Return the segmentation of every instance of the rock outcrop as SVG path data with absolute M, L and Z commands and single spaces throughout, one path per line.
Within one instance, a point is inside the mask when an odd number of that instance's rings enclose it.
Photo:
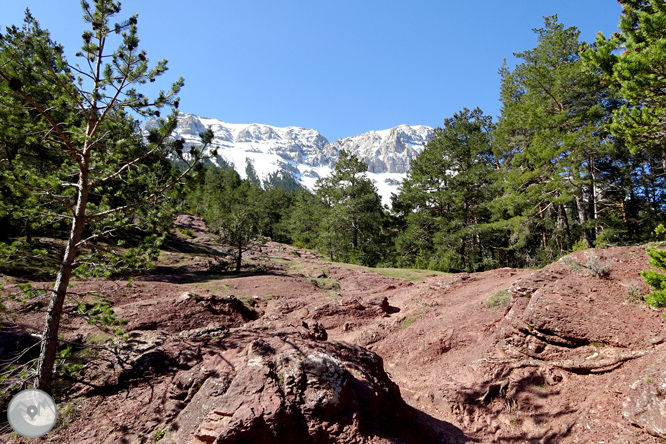
M 165 442 L 180 443 L 350 443 L 376 442 L 395 443 L 424 442 L 425 437 L 415 426 L 415 415 L 402 399 L 397 385 L 390 380 L 383 368 L 382 360 L 378 355 L 359 347 L 309 340 L 296 335 L 254 336 L 233 364 L 233 371 L 224 360 L 216 367 L 204 363 L 209 375 L 194 396 L 188 386 L 181 391 L 192 399 L 172 422 Z

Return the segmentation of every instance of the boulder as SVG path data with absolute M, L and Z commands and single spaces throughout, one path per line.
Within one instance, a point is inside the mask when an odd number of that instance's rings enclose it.
M 192 443 L 353 443 L 373 442 L 377 443 L 426 442 L 416 427 L 416 416 L 402 399 L 397 385 L 390 380 L 383 368 L 382 358 L 363 348 L 304 339 L 296 335 L 278 335 L 270 337 L 258 337 L 250 342 L 243 354 L 240 365 L 235 363 L 235 372 L 229 374 L 229 368 L 209 369 L 209 376 L 187 406 L 172 423 L 165 442 Z

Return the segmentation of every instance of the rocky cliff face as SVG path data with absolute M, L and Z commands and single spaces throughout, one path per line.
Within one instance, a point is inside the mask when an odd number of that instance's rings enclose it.
M 387 130 L 370 132 L 337 140 L 331 143 L 321 134 L 315 130 L 297 127 L 282 128 L 258 124 L 232 124 L 190 114 L 180 114 L 175 136 L 183 138 L 188 146 L 199 144 L 199 134 L 210 127 L 215 135 L 214 146 L 218 147 L 218 153 L 244 177 L 247 158 L 252 162 L 260 178 L 281 169 L 290 172 L 306 187 L 312 188 L 317 178 L 330 174 L 341 149 L 352 151 L 367 163 L 369 176 L 375 183 L 384 202 L 388 203 L 391 192 L 396 192 L 398 185 L 408 170 L 411 161 L 423 148 L 424 143 L 433 135 L 433 129 L 426 126 L 413 126 L 403 125 Z M 144 131 L 156 126 L 156 121 L 150 119 L 144 126 Z
M 343 149 L 351 151 L 359 155 L 368 165 L 370 173 L 399 173 L 403 174 L 407 172 L 411 161 L 423 148 L 423 144 L 429 140 L 433 133 L 432 128 L 424 126 L 415 126 L 401 125 L 392 129 L 381 131 L 373 131 L 356 136 L 337 140 L 331 144 L 337 152 Z

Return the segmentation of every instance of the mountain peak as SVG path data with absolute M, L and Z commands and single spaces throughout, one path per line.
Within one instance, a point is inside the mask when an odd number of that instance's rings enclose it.
M 247 158 L 252 162 L 260 178 L 266 178 L 269 174 L 281 169 L 290 173 L 307 188 L 312 189 L 317 179 L 330 174 L 341 149 L 350 150 L 368 164 L 368 175 L 376 185 L 384 203 L 389 204 L 391 195 L 407 173 L 411 161 L 422 149 L 433 133 L 433 129 L 424 125 L 412 126 L 403 124 L 389 129 L 369 132 L 336 140 L 331 143 L 316 130 L 292 126 L 280 127 L 254 123 L 248 124 L 232 124 L 212 118 L 180 113 L 178 117 L 178 124 L 174 135 L 184 140 L 187 146 L 200 144 L 199 134 L 210 127 L 215 135 L 213 146 L 218 148 L 218 154 L 244 177 Z M 144 131 L 153 128 L 157 120 L 151 119 L 143 125 Z

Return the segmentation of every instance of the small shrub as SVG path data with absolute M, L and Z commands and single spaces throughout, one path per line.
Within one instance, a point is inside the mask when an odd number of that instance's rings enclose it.
M 63 376 L 65 375 L 72 376 L 78 374 L 83 368 L 83 364 L 74 363 L 67 362 L 74 358 L 72 348 L 69 346 L 64 349 L 60 351 L 58 358 L 58 373 Z
M 579 275 L 583 274 L 584 266 L 570 258 L 566 257 L 565 257 L 560 260 L 570 267 L 571 272 Z
M 153 442 L 157 442 L 161 440 L 166 434 L 166 430 L 162 429 L 157 429 L 153 434 L 152 436 Z
M 329 278 L 310 278 L 309 281 L 317 287 L 323 290 L 339 290 L 340 288 L 339 282 L 335 279 Z
M 642 301 L 643 299 L 643 292 L 640 286 L 635 285 L 631 284 L 628 289 L 628 293 L 626 297 L 626 300 L 631 303 L 638 303 Z
M 254 298 L 247 296 L 238 296 L 237 299 L 242 302 L 245 307 L 250 310 L 254 311 L 257 304 Z
M 591 274 L 595 275 L 600 278 L 606 278 L 609 276 L 612 269 L 612 265 L 600 259 L 599 257 L 593 256 L 587 260 L 586 267 Z
M 191 229 L 183 229 L 182 232 L 183 234 L 191 239 L 196 237 L 194 233 Z
M 651 306 L 657 308 L 666 307 L 666 275 L 652 270 L 643 270 L 641 274 L 647 284 L 654 290 L 649 294 L 644 296 L 645 301 Z M 648 248 L 646 251 L 650 259 L 648 263 L 651 266 L 662 270 L 666 270 L 666 250 L 657 249 L 655 248 Z
M 572 252 L 575 252 L 584 250 L 589 248 L 586 242 L 581 238 L 581 239 L 574 244 L 572 248 Z
M 229 270 L 234 266 L 232 262 L 219 255 L 215 255 L 210 259 L 208 261 L 208 272 L 213 273 L 221 273 Z
M 56 429 L 65 427 L 71 423 L 75 419 L 77 407 L 77 401 L 68 401 L 70 402 L 65 402 L 58 405 L 58 412 L 55 427 Z
M 484 303 L 485 307 L 493 311 L 500 307 L 506 307 L 509 303 L 511 301 L 512 297 L 508 289 L 503 289 L 505 290 L 500 290 L 492 294 Z

